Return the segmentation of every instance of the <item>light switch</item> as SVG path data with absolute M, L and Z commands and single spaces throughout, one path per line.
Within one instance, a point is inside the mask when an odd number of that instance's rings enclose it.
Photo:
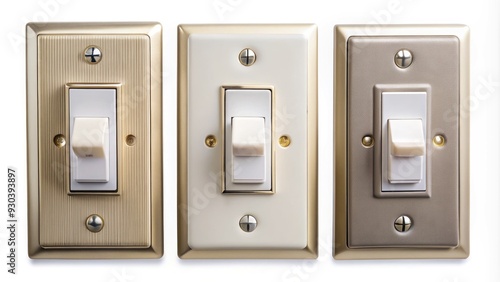
M 179 183 L 178 220 L 179 224 L 178 252 L 179 258 L 313 258 L 317 256 L 317 30 L 315 25 L 180 25 L 178 37 L 178 104 Z
M 116 129 L 116 88 L 98 89 L 100 88 L 78 88 L 72 87 L 68 89 L 69 107 L 69 116 L 70 132 L 69 137 L 71 168 L 71 174 L 70 191 L 76 192 L 79 191 L 117 191 L 117 148 L 116 144 L 117 140 Z
M 381 129 L 380 135 L 382 140 L 380 149 L 382 162 L 381 166 L 381 185 L 376 185 L 374 189 L 378 193 L 391 192 L 426 191 L 426 169 L 425 140 L 427 125 L 427 92 L 403 91 L 382 91 L 381 95 L 377 94 L 373 97 L 377 100 L 374 111 L 381 118 L 376 118 L 377 128 Z
M 390 183 L 419 183 L 422 179 L 423 168 L 424 164 L 425 142 L 422 120 L 418 119 L 412 120 L 404 120 L 388 119 L 388 131 L 389 147 L 388 152 L 390 155 L 388 158 L 388 179 Z
M 335 27 L 335 204 L 335 259 L 372 259 L 467 258 L 469 251 L 469 118 L 468 112 L 469 98 L 469 29 L 464 25 L 401 25 L 373 26 L 341 25 Z M 376 33 L 364 32 L 377 29 Z
M 224 98 L 225 128 L 225 161 L 226 173 L 225 178 L 224 191 L 272 191 L 272 149 L 271 145 L 272 133 L 271 125 L 272 123 L 272 92 L 268 89 L 226 89 Z
M 28 197 L 29 210 L 28 223 L 28 255 L 35 259 L 78 259 L 159 258 L 163 255 L 162 163 L 162 28 L 159 23 L 29 23 L 26 28 L 27 95 Z

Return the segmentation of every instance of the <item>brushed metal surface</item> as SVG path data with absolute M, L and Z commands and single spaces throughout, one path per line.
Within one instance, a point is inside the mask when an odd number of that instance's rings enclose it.
M 347 50 L 358 50 L 348 53 L 347 114 L 347 137 L 349 160 L 347 166 L 348 188 L 348 244 L 350 248 L 360 247 L 400 247 L 404 246 L 438 248 L 449 248 L 458 246 L 459 154 L 458 113 L 443 115 L 450 109 L 450 105 L 457 105 L 459 97 L 459 40 L 454 36 L 375 36 L 350 37 Z M 382 92 L 417 92 L 426 92 L 427 100 L 426 145 L 426 166 L 425 191 L 382 192 L 382 99 Z M 413 63 L 403 71 L 396 67 L 393 60 L 393 55 L 401 46 L 410 49 L 415 56 Z M 403 214 L 410 216 L 414 225 L 411 231 L 402 236 L 393 227 L 394 219 Z M 443 133 L 450 142 L 443 148 L 434 148 L 430 139 L 437 133 Z M 370 149 L 364 148 L 359 141 L 365 134 L 373 134 L 375 145 Z M 426 83 L 421 88 L 415 83 Z
M 150 163 L 150 151 L 149 136 L 150 132 L 149 99 L 149 41 L 147 35 L 41 35 L 38 39 L 39 112 L 40 176 L 40 244 L 44 247 L 79 246 L 137 246 L 148 247 L 150 243 L 150 179 L 149 175 Z M 61 133 L 69 137 L 68 122 L 66 111 L 68 101 L 65 89 L 66 83 L 85 82 L 96 84 L 117 82 L 122 84 L 121 93 L 117 97 L 117 160 L 118 168 L 117 173 L 120 196 L 116 197 L 76 195 L 68 197 L 67 190 L 69 179 L 69 145 L 63 149 L 53 146 L 52 139 L 54 135 Z M 89 233 L 81 222 L 90 214 L 100 214 L 108 225 L 99 233 Z M 85 62 L 82 53 L 89 45 L 99 46 L 103 54 L 103 59 L 98 64 L 92 65 Z M 126 134 L 134 134 L 137 139 L 136 146 L 130 147 L 125 144 Z
M 469 119 L 467 114 L 456 116 L 456 124 L 459 128 L 456 136 L 458 149 L 458 169 L 457 173 L 458 195 L 456 210 L 458 214 L 458 245 L 451 247 L 439 248 L 422 245 L 418 247 L 403 244 L 397 247 L 389 247 L 382 244 L 376 247 L 367 247 L 353 248 L 349 246 L 348 239 L 350 235 L 348 225 L 351 219 L 351 198 L 350 183 L 352 176 L 348 170 L 351 166 L 352 155 L 349 151 L 349 147 L 359 145 L 363 134 L 358 139 L 348 138 L 350 132 L 348 116 L 351 114 L 348 109 L 353 101 L 348 95 L 348 59 L 349 53 L 361 51 L 349 49 L 347 44 L 351 38 L 368 36 L 363 30 L 368 29 L 376 26 L 342 25 L 335 27 L 335 137 L 335 222 L 334 255 L 335 259 L 397 259 L 440 258 L 466 258 L 469 254 Z M 378 28 L 378 32 L 373 35 L 375 39 L 383 36 L 392 37 L 396 36 L 419 37 L 445 36 L 458 38 L 459 51 L 457 59 L 459 64 L 458 103 L 461 108 L 468 106 L 469 92 L 469 28 L 462 25 L 389 25 Z M 367 187 L 367 191 L 374 200 L 389 202 L 394 200 L 390 197 L 380 198 L 374 198 L 373 182 Z M 420 198 L 413 198 L 416 204 L 426 200 L 425 195 Z M 369 89 L 368 98 L 373 97 L 373 89 Z M 398 200 L 409 204 L 408 198 L 403 198 Z M 368 217 L 377 217 L 377 213 L 373 212 Z M 369 167 L 370 160 L 363 164 Z M 361 148 L 366 151 L 374 149 Z M 390 62 L 394 53 L 389 56 Z M 415 222 L 415 229 L 419 224 Z
M 29 253 L 31 258 L 148 258 L 159 257 L 163 254 L 162 231 L 161 82 L 161 26 L 156 23 L 92 23 L 86 24 L 68 23 L 32 24 L 27 25 L 28 109 L 37 109 L 28 113 L 29 217 Z M 51 142 L 55 135 L 62 134 L 69 138 L 68 101 L 67 88 L 75 85 L 92 88 L 120 86 L 117 95 L 117 172 L 118 191 L 98 193 L 69 193 L 69 146 L 59 148 Z M 99 233 L 89 232 L 85 226 L 85 219 L 92 214 L 99 214 L 107 224 Z M 84 52 L 88 46 L 98 46 L 102 54 L 101 62 L 94 64 L 87 63 L 84 58 Z M 134 146 L 127 146 L 125 137 L 131 133 L 137 138 Z

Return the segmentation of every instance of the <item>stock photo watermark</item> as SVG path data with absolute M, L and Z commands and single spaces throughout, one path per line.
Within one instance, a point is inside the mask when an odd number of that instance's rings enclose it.
M 309 260 L 311 259 L 302 260 L 291 268 L 285 271 L 281 276 L 281 281 L 286 282 L 295 282 L 306 281 L 312 278 L 319 268 L 319 264 L 324 261 L 331 260 L 332 258 L 332 245 L 325 241 L 319 238 L 318 242 L 319 246 L 319 254 L 317 260 Z
M 135 276 L 128 271 L 126 267 L 125 269 L 124 267 L 120 269 L 115 269 L 111 270 L 112 279 L 111 277 L 108 281 L 111 282 L 128 282 L 133 281 L 135 280 Z
M 29 16 L 21 16 L 20 20 L 25 24 L 29 22 L 34 22 L 45 23 L 49 22 L 58 15 L 60 14 L 62 7 L 70 2 L 70 0 L 41 0 L 37 2 L 37 9 L 34 13 Z M 25 28 L 22 24 L 22 29 L 18 31 L 14 32 L 8 32 L 7 37 L 13 49 L 18 53 L 23 51 L 26 43 Z
M 217 15 L 219 19 L 220 20 L 224 20 L 227 13 L 231 13 L 232 12 L 241 5 L 244 1 L 242 0 L 216 0 L 212 2 L 212 6 Z
M 16 168 L 8 167 L 7 170 L 7 181 L 6 185 L 7 191 L 7 213 L 6 228 L 8 232 L 6 237 L 7 247 L 7 269 L 8 273 L 13 274 L 17 274 L 17 232 L 18 228 L 17 209 L 17 189 L 18 191 L 17 182 L 17 172 Z

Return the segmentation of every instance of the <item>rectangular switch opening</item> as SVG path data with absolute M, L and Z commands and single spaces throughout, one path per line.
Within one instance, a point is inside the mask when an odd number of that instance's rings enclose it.
M 117 190 L 118 185 L 117 170 L 118 165 L 117 120 L 117 101 L 120 90 L 120 84 L 69 84 L 66 87 L 68 105 L 67 116 L 69 126 L 67 140 L 68 146 L 70 178 L 69 194 L 90 193 L 105 193 L 117 196 Z
M 375 140 L 380 140 L 373 146 L 374 152 L 374 196 L 380 198 L 387 197 L 391 198 L 398 197 L 431 197 L 431 188 L 428 184 L 427 171 L 428 167 L 426 154 L 427 150 L 427 115 L 432 90 L 429 84 L 420 84 L 407 85 L 401 84 L 378 84 L 373 88 L 374 94 L 373 110 L 374 114 L 373 135 Z
M 274 176 L 273 119 L 273 87 L 223 86 L 222 91 L 222 102 L 221 106 L 223 110 L 222 119 L 223 137 L 223 172 L 221 181 L 222 193 L 274 194 Z

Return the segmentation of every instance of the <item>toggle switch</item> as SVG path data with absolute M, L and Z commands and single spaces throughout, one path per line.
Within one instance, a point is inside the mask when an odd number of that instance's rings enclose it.
M 418 183 L 422 180 L 423 164 L 423 156 L 425 153 L 425 142 L 422 122 L 420 119 L 408 120 L 399 120 L 391 119 L 388 121 L 389 147 L 390 156 L 388 158 L 388 179 L 390 183 Z
M 79 182 L 109 182 L 109 118 L 75 118 L 74 120 L 73 133 L 71 137 L 71 147 L 77 157 L 75 181 Z
M 425 146 L 425 138 L 427 114 L 427 92 L 421 91 L 382 91 L 375 96 L 380 100 L 380 107 L 376 106 L 375 112 L 381 115 L 379 122 L 380 123 L 382 142 L 382 152 L 381 175 L 382 181 L 381 192 L 391 192 L 426 191 L 426 180 L 425 169 L 426 165 Z
M 225 184 L 225 191 L 229 192 L 234 191 L 272 191 L 271 141 L 272 137 L 271 124 L 271 90 L 267 89 L 225 89 L 225 118 L 224 122 L 226 126 L 225 165 L 226 169 Z
M 70 191 L 91 191 L 104 192 L 117 191 L 117 175 L 116 116 L 116 96 L 117 90 L 114 88 L 84 88 L 84 86 L 78 86 L 82 88 L 72 87 L 69 88 L 69 102 L 70 142 L 71 175 Z
M 232 174 L 234 183 L 261 183 L 265 181 L 266 167 L 265 142 L 265 119 L 261 117 L 232 117 L 232 156 L 233 167 Z

